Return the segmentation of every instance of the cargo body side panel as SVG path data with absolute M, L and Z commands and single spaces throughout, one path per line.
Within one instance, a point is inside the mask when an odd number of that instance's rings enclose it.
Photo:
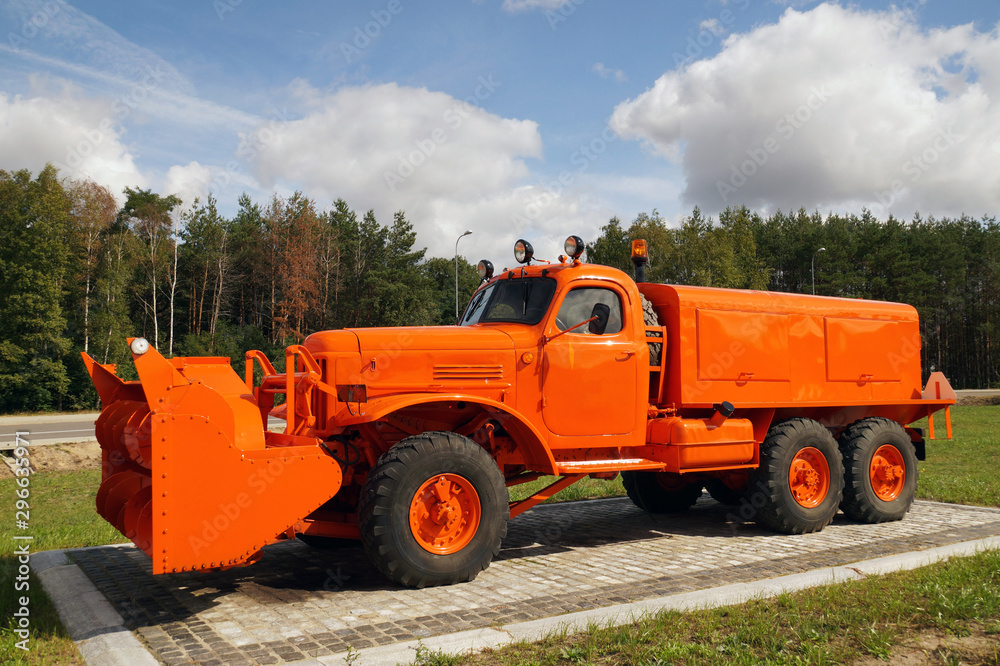
M 761 292 L 664 285 L 643 285 L 644 294 L 652 301 L 668 331 L 668 360 L 664 404 L 703 409 L 727 399 L 737 406 L 828 405 L 884 404 L 921 399 L 919 326 L 915 308 L 901 304 Z

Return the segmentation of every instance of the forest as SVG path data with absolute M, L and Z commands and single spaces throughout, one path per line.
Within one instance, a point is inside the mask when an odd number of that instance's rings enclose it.
M 232 218 L 221 216 L 214 198 L 191 202 L 141 189 L 126 188 L 121 206 L 112 191 L 94 182 L 64 180 L 51 164 L 38 173 L 0 171 L 0 413 L 93 409 L 98 401 L 78 354 L 84 350 L 103 363 L 118 363 L 121 376 L 133 376 L 125 336 L 144 335 L 163 355 L 228 355 L 239 369 L 246 349 L 261 349 L 281 367 L 284 347 L 318 330 L 352 327 L 454 324 L 455 258 L 426 257 L 403 210 L 382 223 L 371 210 L 360 215 L 341 199 L 325 210 L 302 192 L 257 203 L 244 193 Z M 648 281 L 807 293 L 814 289 L 820 295 L 911 303 L 920 312 L 925 377 L 932 369 L 944 371 L 956 388 L 1000 387 L 1000 359 L 994 339 L 1000 311 L 1000 226 L 995 219 L 877 219 L 866 211 L 861 216 L 780 211 L 765 217 L 744 207 L 729 207 L 715 219 L 705 218 L 697 207 L 679 226 L 669 224 L 654 209 L 626 225 L 613 217 L 587 247 L 586 260 L 631 270 L 630 242 L 644 237 L 649 245 Z M 460 296 L 464 304 L 479 283 L 474 266 L 459 258 Z

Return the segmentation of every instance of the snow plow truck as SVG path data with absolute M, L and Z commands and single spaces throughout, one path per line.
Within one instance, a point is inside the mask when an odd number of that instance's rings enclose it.
M 479 262 L 481 284 L 454 326 L 350 329 L 318 332 L 287 348 L 283 373 L 261 351 L 248 351 L 243 379 L 225 357 L 163 357 L 143 338 L 128 339 L 139 381 L 121 381 L 114 368 L 82 355 L 104 407 L 94 427 L 104 456 L 96 510 L 151 558 L 154 574 L 226 568 L 254 563 L 268 544 L 297 537 L 314 546 L 358 538 L 372 563 L 392 581 L 416 588 L 473 580 L 499 552 L 509 520 L 584 477 L 613 479 L 620 474 L 629 498 L 643 511 L 662 513 L 686 510 L 707 490 L 720 502 L 752 504 L 754 522 L 778 532 L 798 534 L 823 530 L 840 510 L 850 519 L 870 523 L 900 520 L 912 504 L 926 437 L 910 424 L 930 416 L 928 439 L 933 439 L 933 414 L 943 408 L 949 437 L 955 393 L 942 373 L 932 373 L 923 387 L 917 310 L 897 303 L 644 282 L 645 243 L 633 243 L 634 278 L 619 269 L 581 262 L 584 242 L 572 235 L 557 262 L 537 261 L 527 240 L 515 243 L 517 267 L 495 274 L 489 261 Z M 510 501 L 507 488 L 544 477 L 556 479 L 526 499 Z M 268 431 L 269 416 L 284 419 L 283 431 Z

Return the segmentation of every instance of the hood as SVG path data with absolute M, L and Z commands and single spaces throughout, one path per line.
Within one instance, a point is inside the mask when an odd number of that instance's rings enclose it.
M 513 339 L 503 331 L 493 328 L 446 326 L 434 327 L 404 327 L 349 329 L 357 336 L 362 350 L 380 349 L 385 350 L 416 351 L 505 351 L 514 349 Z

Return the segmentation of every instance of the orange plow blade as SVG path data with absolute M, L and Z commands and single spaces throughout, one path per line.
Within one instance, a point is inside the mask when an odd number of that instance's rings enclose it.
M 94 427 L 102 452 L 102 481 L 95 502 L 99 514 L 152 558 L 153 573 L 161 573 L 227 567 L 254 561 L 263 546 L 291 534 L 290 528 L 337 493 L 342 483 L 341 467 L 317 444 L 267 447 L 262 416 L 255 399 L 224 358 L 165 358 L 153 349 L 133 344 L 133 356 L 140 380 L 128 383 L 116 377 L 114 365 L 100 365 L 84 353 L 84 361 L 105 407 Z

